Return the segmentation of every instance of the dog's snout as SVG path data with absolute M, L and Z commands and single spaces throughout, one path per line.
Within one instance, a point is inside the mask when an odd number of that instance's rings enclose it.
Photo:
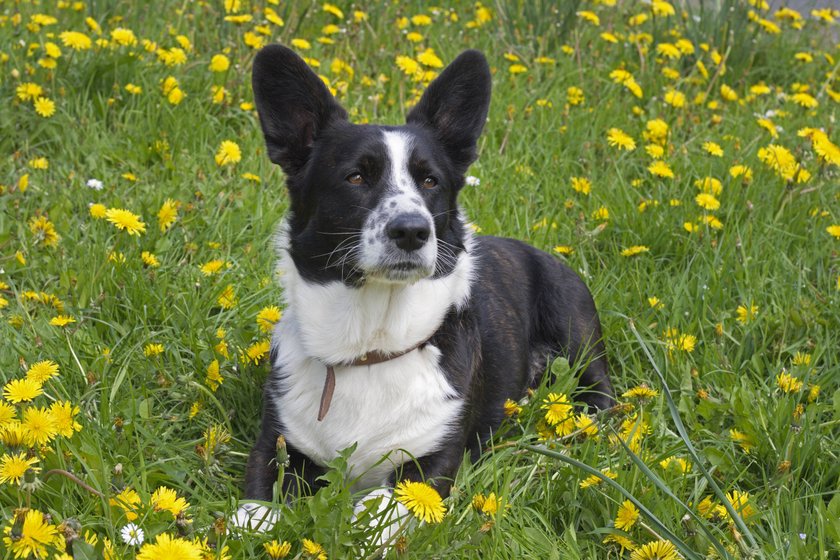
M 421 248 L 428 240 L 431 232 L 428 220 L 422 215 L 418 213 L 412 213 L 408 214 L 400 214 L 389 221 L 386 227 L 386 232 L 389 238 L 393 240 L 398 247 L 406 251 L 413 251 Z

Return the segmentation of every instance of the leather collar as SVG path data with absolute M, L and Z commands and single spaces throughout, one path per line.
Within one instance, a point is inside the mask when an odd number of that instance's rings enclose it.
M 326 370 L 326 377 L 324 386 L 321 397 L 317 420 L 322 421 L 329 411 L 330 406 L 335 387 L 335 372 L 334 368 L 340 366 L 344 367 L 369 366 L 383 363 L 403 356 L 413 351 L 424 347 L 429 341 L 431 337 L 403 351 L 395 353 L 386 353 L 378 351 L 372 351 L 350 362 L 344 362 L 337 364 L 325 364 Z

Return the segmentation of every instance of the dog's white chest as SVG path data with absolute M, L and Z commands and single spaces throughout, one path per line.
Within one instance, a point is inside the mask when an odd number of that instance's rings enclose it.
M 418 458 L 436 450 L 451 428 L 458 424 L 462 403 L 438 366 L 439 352 L 434 346 L 428 345 L 395 359 L 374 366 L 336 367 L 336 383 L 331 405 L 325 418 L 319 422 L 317 418 L 326 372 L 325 366 L 319 361 L 301 355 L 295 359 L 293 348 L 290 352 L 281 344 L 284 377 L 280 382 L 281 393 L 274 401 L 287 440 L 317 463 L 323 464 L 336 457 L 338 451 L 357 443 L 357 448 L 350 458 L 352 476 L 361 478 L 357 486 L 361 488 L 382 484 L 396 466 L 414 457 Z M 389 458 L 377 465 L 385 454 L 390 454 Z

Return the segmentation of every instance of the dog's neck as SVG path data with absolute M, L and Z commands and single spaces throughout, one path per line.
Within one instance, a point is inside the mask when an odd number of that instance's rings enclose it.
M 277 243 L 280 258 L 278 267 L 286 305 L 282 322 L 293 322 L 299 340 L 294 341 L 300 345 L 307 355 L 328 364 L 350 363 L 369 353 L 397 354 L 429 339 L 440 326 L 449 310 L 462 307 L 469 299 L 473 260 L 468 251 L 462 252 L 452 273 L 440 278 L 422 280 L 409 284 L 402 284 L 368 281 L 359 287 L 349 287 L 340 282 L 321 284 L 310 282 L 301 277 L 289 253 L 287 228 L 282 228 Z

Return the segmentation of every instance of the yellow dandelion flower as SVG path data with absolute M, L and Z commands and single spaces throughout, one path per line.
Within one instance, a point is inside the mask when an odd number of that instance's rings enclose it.
M 581 177 L 571 177 L 571 183 L 572 189 L 587 196 L 591 191 L 591 183 L 589 179 Z
M 107 214 L 107 208 L 104 204 L 94 203 L 89 206 L 89 212 L 92 217 L 98 219 L 104 218 Z
M 574 429 L 582 435 L 586 437 L 593 438 L 597 437 L 599 430 L 598 426 L 592 417 L 586 414 L 580 413 L 575 415 L 574 420 Z
M 209 67 L 212 72 L 219 73 L 225 72 L 229 69 L 230 61 L 226 55 L 222 54 L 215 54 L 211 59 L 210 65 Z
M 270 339 L 263 339 L 253 344 L 246 349 L 245 354 L 245 360 L 255 365 L 261 362 L 270 351 Z
M 566 96 L 567 102 L 570 105 L 575 106 L 583 104 L 585 101 L 585 96 L 583 90 L 578 87 L 572 86 L 567 89 Z
M 151 268 L 156 268 L 160 266 L 160 262 L 157 257 L 153 254 L 147 251 L 143 251 L 141 254 L 141 259 L 143 263 L 147 266 Z
M 46 558 L 49 549 L 58 550 L 64 548 L 64 537 L 59 532 L 57 527 L 47 522 L 43 513 L 36 510 L 29 510 L 24 514 L 23 521 L 20 527 L 20 533 L 14 540 L 8 536 L 3 538 L 7 553 L 13 554 L 15 558 Z
M 659 462 L 660 466 L 664 469 L 675 468 L 680 472 L 684 474 L 690 472 L 691 468 L 691 463 L 685 459 L 680 457 L 669 457 Z
M 51 404 L 49 411 L 53 418 L 58 434 L 69 439 L 76 432 L 81 431 L 82 427 L 75 418 L 80 411 L 79 407 L 67 401 L 57 401 Z
M 658 391 L 654 389 L 643 383 L 643 384 L 634 387 L 622 394 L 622 397 L 628 398 L 651 399 L 657 397 L 659 393 Z
M 636 144 L 633 138 L 625 133 L 621 129 L 615 128 L 610 128 L 607 134 L 607 140 L 609 145 L 624 150 L 631 151 L 635 149 Z
M 801 92 L 792 95 L 791 100 L 798 105 L 802 107 L 812 109 L 818 107 L 819 104 L 816 98 L 805 92 Z
M 657 540 L 645 544 L 637 548 L 631 552 L 630 560 L 678 560 L 680 557 L 674 545 L 670 541 L 664 540 Z
M 395 489 L 395 498 L 401 503 L 412 513 L 419 519 L 428 523 L 437 523 L 441 521 L 446 513 L 446 509 L 438 492 L 433 488 L 427 484 L 418 482 L 404 481 L 398 484 Z
M 734 89 L 724 83 L 720 88 L 721 97 L 727 101 L 736 101 L 740 98 L 737 93 Z
M 545 410 L 545 419 L 548 424 L 554 427 L 565 425 L 571 428 L 567 433 L 573 432 L 574 422 L 574 409 L 567 396 L 563 393 L 549 393 L 546 399 L 544 399 L 540 409 Z
M 22 101 L 28 101 L 37 99 L 43 94 L 43 88 L 39 85 L 32 82 L 26 82 L 19 84 L 16 88 L 16 96 Z
M 711 155 L 717 157 L 723 157 L 724 152 L 721 146 L 715 142 L 707 141 L 702 144 L 702 149 Z
M 133 46 L 137 44 L 137 40 L 136 36 L 132 30 L 125 28 L 118 27 L 110 32 L 110 34 L 113 41 L 117 44 L 123 46 Z
M 685 106 L 686 100 L 685 95 L 681 92 L 671 89 L 669 89 L 665 94 L 663 98 L 666 103 L 676 108 L 680 108 Z
M 649 247 L 641 245 L 635 245 L 637 246 L 632 246 L 621 251 L 620 255 L 626 257 L 631 257 L 636 256 L 643 253 L 649 252 Z
M 34 107 L 37 114 L 42 117 L 48 118 L 54 115 L 56 111 L 56 107 L 55 102 L 48 98 L 44 97 L 38 97 L 34 102 Z
M 228 265 L 227 261 L 215 259 L 203 264 L 200 268 L 201 273 L 206 276 L 210 276 L 217 273 Z
M 173 537 L 166 533 L 162 533 L 157 536 L 154 543 L 144 543 L 136 557 L 136 560 L 203 560 L 204 556 L 202 552 L 202 548 L 196 543 L 177 537 Z
M 327 554 L 323 547 L 318 543 L 309 539 L 302 539 L 302 545 L 303 553 L 308 557 L 317 560 L 327 560 Z
M 144 355 L 147 357 L 156 357 L 164 352 L 164 346 L 159 343 L 148 343 L 144 348 Z
M 126 231 L 129 235 L 139 235 L 145 232 L 146 225 L 139 216 L 125 209 L 113 208 L 109 208 L 106 212 L 106 219 L 118 229 L 122 231 Z
M 727 501 L 732 505 L 733 509 L 747 522 L 759 512 L 752 506 L 749 493 L 736 490 L 734 490 L 726 494 Z
M 59 374 L 59 365 L 50 360 L 43 360 L 35 363 L 29 367 L 26 373 L 26 378 L 36 382 L 42 384 L 51 378 Z
M 176 491 L 165 486 L 161 486 L 151 495 L 151 504 L 155 511 L 169 511 L 175 518 L 187 511 L 189 505 L 183 497 L 178 497 Z
M 83 33 L 74 31 L 66 31 L 59 34 L 59 37 L 64 45 L 77 51 L 86 50 L 90 49 L 92 46 L 92 42 L 90 38 Z
M 218 166 L 234 165 L 240 161 L 241 161 L 241 151 L 238 144 L 230 140 L 223 140 L 215 156 L 215 161 Z
M 28 470 L 32 469 L 37 472 L 41 469 L 33 466 L 38 463 L 38 457 L 27 457 L 26 453 L 22 452 L 17 454 L 4 454 L 0 459 L 0 484 L 10 483 L 16 486 Z
M 274 324 L 278 322 L 283 314 L 277 306 L 269 306 L 261 309 L 256 318 L 257 323 L 261 332 L 270 332 L 273 328 Z
M 731 441 L 737 444 L 742 448 L 744 452 L 750 454 L 755 445 L 751 437 L 747 434 L 736 429 L 730 429 L 729 433 Z
M 522 407 L 514 401 L 507 398 L 503 406 L 504 413 L 506 417 L 512 417 L 517 415 L 522 412 Z
M 826 231 L 831 235 L 836 238 L 840 239 L 840 224 L 835 224 L 830 226 L 826 227 Z
M 205 382 L 212 391 L 215 392 L 221 384 L 224 379 L 220 372 L 220 365 L 218 360 L 214 359 L 208 366 L 206 373 Z
M 291 544 L 287 541 L 280 543 L 276 540 L 271 541 L 262 545 L 266 553 L 271 559 L 276 560 L 284 558 L 290 553 L 291 548 Z
M 553 248 L 553 251 L 559 254 L 568 256 L 574 254 L 574 248 L 570 246 L 566 245 L 558 245 Z
M 575 14 L 582 19 L 596 26 L 600 26 L 600 20 L 598 15 L 591 11 L 583 10 L 584 11 L 579 11 Z
M 34 379 L 24 378 L 26 379 L 16 379 L 9 382 L 3 387 L 3 397 L 8 401 L 16 404 L 22 402 L 27 402 L 32 400 L 43 393 L 42 384 Z
M 751 168 L 745 165 L 738 164 L 731 167 L 729 171 L 732 178 L 736 178 L 741 177 L 743 182 L 748 183 L 752 181 L 753 173 Z
M 65 315 L 59 315 L 54 317 L 50 320 L 49 324 L 53 326 L 64 327 L 76 322 L 76 321 L 73 317 Z
M 619 507 L 615 520 L 614 525 L 616 528 L 624 531 L 629 531 L 639 518 L 639 511 L 633 503 L 629 500 L 625 500 Z
M 665 162 L 661 160 L 657 160 L 648 165 L 648 171 L 652 174 L 659 177 L 663 178 L 667 178 L 671 179 L 675 177 L 674 173 L 670 166 Z
M 720 203 L 713 195 L 706 193 L 700 193 L 695 197 L 695 201 L 700 207 L 710 211 L 714 211 L 720 208 Z
M 603 482 L 602 477 L 595 475 L 591 475 L 579 483 L 579 486 L 582 490 L 599 484 Z M 614 479 L 617 477 L 617 473 L 608 468 L 601 470 L 602 475 L 607 478 Z
M 758 312 L 758 308 L 756 305 L 750 304 L 748 308 L 746 305 L 739 305 L 736 310 L 737 320 L 740 324 L 746 324 L 752 321 L 756 316 Z
M 783 371 L 776 378 L 776 385 L 785 393 L 795 393 L 800 391 L 803 386 L 803 382 L 799 379 Z
M 54 417 L 47 408 L 31 406 L 24 411 L 21 425 L 24 431 L 26 440 L 29 445 L 43 445 L 54 439 L 58 432 L 58 427 Z
M 120 493 L 109 499 L 109 505 L 122 509 L 128 521 L 133 521 L 139 517 L 137 511 L 142 502 L 142 501 L 138 493 L 129 487 L 125 487 Z
M 635 550 L 636 544 L 629 538 L 622 535 L 616 534 L 609 534 L 602 540 L 603 544 L 614 544 L 620 547 L 619 554 L 623 554 L 625 550 Z

